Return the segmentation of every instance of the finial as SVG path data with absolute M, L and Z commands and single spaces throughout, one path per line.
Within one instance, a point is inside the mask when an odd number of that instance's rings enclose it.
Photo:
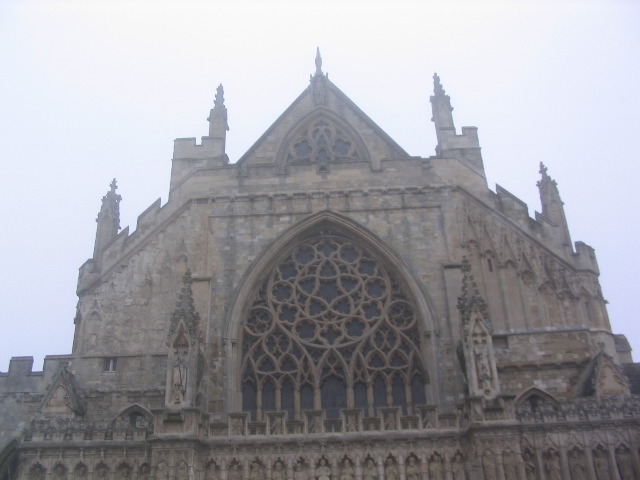
M 214 106 L 216 107 L 225 105 L 224 104 L 224 92 L 222 84 L 219 84 L 216 90 L 216 92 L 214 102 Z
M 319 48 L 318 46 L 317 49 L 315 60 L 316 71 L 316 75 L 322 75 L 322 59 Z
M 434 73 L 433 77 L 434 83 L 434 95 L 445 95 L 445 92 L 440 81 L 440 78 L 437 73 Z
M 116 178 L 113 178 L 112 182 L 110 184 L 110 189 L 112 193 L 115 193 L 118 187 L 117 186 L 117 182 Z

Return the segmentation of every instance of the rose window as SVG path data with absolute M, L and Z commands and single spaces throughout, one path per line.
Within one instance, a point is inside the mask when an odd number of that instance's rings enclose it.
M 414 306 L 399 284 L 385 267 L 356 242 L 330 232 L 325 232 L 318 237 L 302 242 L 273 270 L 259 290 L 243 326 L 242 339 L 242 387 L 243 409 L 259 420 L 265 411 L 280 410 L 288 411 L 289 419 L 300 418 L 304 410 L 324 409 L 329 417 L 337 417 L 342 408 L 361 408 L 365 415 L 374 415 L 379 407 L 400 406 L 406 414 L 412 412 L 415 405 L 425 403 L 426 372 L 422 361 L 421 326 Z
M 331 123 L 325 120 L 319 120 L 304 130 L 292 143 L 288 155 L 288 161 L 291 163 L 316 163 L 320 169 L 336 159 L 356 159 L 360 158 L 353 141 L 340 129 Z

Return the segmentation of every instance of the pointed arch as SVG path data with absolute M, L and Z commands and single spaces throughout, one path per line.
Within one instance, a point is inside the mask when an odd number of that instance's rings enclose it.
M 404 326 L 402 302 L 393 305 L 385 315 L 394 315 L 399 334 L 394 336 L 379 330 L 387 336 L 384 340 L 393 350 L 403 337 L 403 329 L 416 328 L 422 350 L 417 356 L 425 369 L 425 376 L 432 390 L 437 388 L 437 371 L 429 367 L 435 364 L 435 335 L 427 335 L 437 329 L 434 312 L 427 295 L 419 281 L 414 277 L 409 268 L 384 242 L 371 232 L 354 221 L 332 210 L 325 210 L 305 218 L 279 236 L 259 255 L 240 281 L 227 318 L 224 334 L 228 357 L 232 360 L 226 365 L 229 381 L 227 391 L 227 411 L 236 411 L 242 408 L 242 380 L 237 372 L 242 372 L 243 348 L 249 348 L 252 357 L 265 347 L 245 346 L 239 344 L 244 323 L 250 312 L 260 310 L 254 303 L 267 279 L 274 274 L 276 266 L 282 264 L 296 248 L 306 242 L 315 241 L 321 232 L 327 232 L 357 246 L 365 252 L 393 277 L 394 282 L 399 285 L 391 290 L 405 293 L 407 303 L 414 311 L 415 320 Z M 345 325 L 343 329 L 330 332 L 330 327 L 324 327 L 326 339 L 332 336 L 344 342 L 349 341 L 349 328 L 357 329 L 369 327 L 356 324 L 358 318 L 353 325 Z M 370 290 L 374 298 L 378 287 L 374 282 L 363 284 L 361 288 Z M 290 292 L 284 288 L 276 294 L 284 299 L 289 299 Z M 340 305 L 336 303 L 326 307 L 340 313 Z M 297 353 L 310 361 L 319 360 L 311 358 L 309 352 Z M 363 354 L 356 350 L 353 356 L 360 358 Z M 372 315 L 380 315 L 375 313 L 376 307 L 371 305 Z M 437 397 L 434 390 L 428 394 Z M 358 346 L 366 350 L 366 344 Z M 290 350 L 280 352 L 289 355 Z M 267 316 L 269 309 L 263 309 Z M 273 328 L 265 326 L 271 332 Z M 316 277 L 309 277 L 317 282 Z M 354 387 L 350 382 L 348 388 Z
M 282 172 L 290 162 L 298 163 L 308 158 L 309 163 L 321 163 L 314 157 L 324 150 L 327 154 L 326 161 L 330 161 L 330 158 L 346 158 L 350 160 L 370 161 L 370 155 L 365 143 L 354 128 L 333 112 L 325 107 L 315 109 L 297 123 L 285 136 L 278 149 L 275 159 L 277 167 Z
M 120 419 L 126 418 L 133 424 L 136 417 L 143 417 L 149 426 L 153 424 L 154 415 L 147 409 L 143 406 L 137 403 L 134 403 L 122 409 L 118 412 L 114 418 L 114 422 Z
M 516 406 L 520 405 L 534 396 L 540 397 L 542 399 L 550 403 L 555 407 L 559 407 L 559 402 L 553 395 L 549 393 L 544 390 L 534 386 L 531 386 L 519 394 L 516 398 L 514 403 Z

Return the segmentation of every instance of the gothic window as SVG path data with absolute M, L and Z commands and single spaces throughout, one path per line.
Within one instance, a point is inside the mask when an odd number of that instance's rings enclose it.
M 421 332 L 415 307 L 398 282 L 387 268 L 358 243 L 328 230 L 317 236 L 300 243 L 272 270 L 260 288 L 250 308 L 242 329 L 242 367 L 241 386 L 243 410 L 251 413 L 253 418 L 262 419 L 265 412 L 272 410 L 287 411 L 290 419 L 301 418 L 304 410 L 323 409 L 328 417 L 338 417 L 343 408 L 362 408 L 366 414 L 373 415 L 379 407 L 398 406 L 408 413 L 414 411 L 414 405 L 426 403 L 425 386 L 426 373 L 422 358 Z
M 300 132 L 291 144 L 287 157 L 289 163 L 315 163 L 319 170 L 328 168 L 328 164 L 336 160 L 345 159 L 353 160 L 361 158 L 356 148 L 354 141 L 332 122 L 327 119 L 319 119 Z

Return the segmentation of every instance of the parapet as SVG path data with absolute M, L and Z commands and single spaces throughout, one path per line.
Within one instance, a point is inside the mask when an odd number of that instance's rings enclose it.
M 15 392 L 43 393 L 46 385 L 53 377 L 61 363 L 68 363 L 73 358 L 69 355 L 53 355 L 45 357 L 43 371 L 33 371 L 34 358 L 31 356 L 22 356 L 12 357 L 9 364 L 8 372 L 0 372 L 0 394 Z

